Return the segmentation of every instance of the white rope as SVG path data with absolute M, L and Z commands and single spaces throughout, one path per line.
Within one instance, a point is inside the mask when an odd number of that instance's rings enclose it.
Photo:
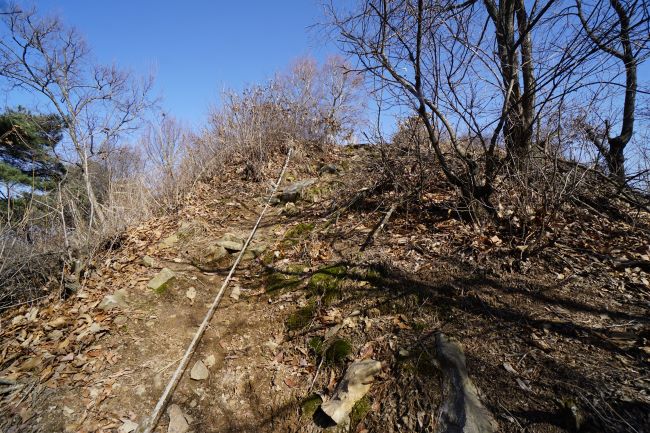
M 148 419 L 138 428 L 138 432 L 143 433 L 151 433 L 157 425 L 162 415 L 164 410 L 187 367 L 187 366 L 218 306 L 226 288 L 256 231 L 273 198 L 277 191 L 288 165 L 293 150 L 291 147 L 287 154 L 285 162 L 274 188 L 265 205 L 237 258 L 230 270 L 205 317 L 174 373 Z

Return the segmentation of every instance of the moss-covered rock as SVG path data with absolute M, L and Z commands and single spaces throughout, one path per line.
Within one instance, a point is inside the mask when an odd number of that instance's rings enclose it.
M 301 281 L 299 277 L 300 276 L 288 274 L 281 272 L 274 272 L 269 274 L 265 278 L 265 288 L 267 293 L 280 292 L 297 287 Z
M 372 407 L 370 400 L 366 394 L 363 398 L 362 398 L 355 404 L 350 413 L 350 427 L 353 429 L 363 420 L 370 411 Z
M 330 364 L 340 364 L 344 362 L 352 352 L 352 346 L 350 342 L 346 340 L 341 338 L 337 338 L 330 343 L 327 347 L 324 354 L 326 362 Z
M 343 279 L 347 272 L 346 266 L 333 266 L 321 269 L 312 276 L 309 281 L 308 286 L 309 291 L 315 295 L 320 295 L 324 304 L 329 305 L 342 298 L 342 292 L 341 288 L 343 281 Z
M 164 268 L 150 280 L 147 286 L 156 292 L 156 293 L 161 294 L 165 292 L 169 287 L 176 277 L 173 271 L 168 268 Z
M 312 418 L 314 414 L 319 408 L 323 401 L 321 397 L 317 394 L 313 394 L 301 401 L 301 413 L 302 417 L 308 419 Z
M 309 325 L 314 317 L 316 312 L 316 305 L 314 302 L 310 302 L 305 306 L 300 308 L 293 313 L 287 318 L 286 323 L 288 330 L 293 331 L 301 329 Z

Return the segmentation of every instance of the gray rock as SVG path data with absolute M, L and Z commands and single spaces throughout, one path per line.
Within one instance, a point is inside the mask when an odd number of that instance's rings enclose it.
M 282 210 L 282 213 L 286 215 L 291 216 L 295 215 L 299 212 L 294 202 L 287 202 Z
M 196 245 L 189 253 L 191 262 L 200 269 L 209 272 L 219 270 L 227 267 L 231 259 L 227 250 L 222 246 L 215 243 L 210 244 Z
M 176 276 L 173 271 L 168 268 L 163 268 L 154 278 L 149 281 L 148 286 L 157 293 L 164 293 L 171 283 L 175 280 Z
M 436 337 L 436 354 L 440 364 L 443 376 L 443 400 L 440 406 L 438 418 L 439 422 L 437 432 L 480 433 L 489 433 L 498 431 L 498 425 L 492 415 L 480 401 L 477 389 L 469 377 L 467 372 L 465 358 L 462 348 L 458 343 L 450 341 L 440 332 Z
M 231 291 L 230 298 L 231 298 L 235 300 L 239 300 L 241 293 L 241 289 L 239 285 L 235 285 Z
M 356 403 L 369 391 L 375 375 L 381 371 L 381 362 L 370 359 L 366 360 L 356 361 L 349 366 L 330 399 L 321 405 L 321 410 L 337 424 L 344 423 Z
M 201 360 L 198 360 L 194 365 L 191 370 L 190 375 L 191 379 L 196 380 L 204 380 L 208 378 L 209 373 L 208 369 L 205 365 Z
M 125 289 L 117 289 L 113 294 L 107 295 L 103 298 L 98 307 L 100 310 L 108 311 L 118 307 L 125 307 L 126 303 L 127 293 Z
M 319 175 L 328 174 L 335 174 L 339 172 L 340 171 L 340 167 L 335 164 L 325 164 L 320 167 L 319 171 Z
M 146 254 L 143 258 L 142 256 L 142 262 L 145 266 L 150 267 L 157 267 L 157 261 L 153 258 L 147 255 Z
M 312 178 L 304 180 L 295 182 L 291 184 L 284 188 L 280 194 L 280 200 L 284 202 L 295 202 L 301 198 L 304 190 L 315 183 L 317 179 Z
M 167 431 L 169 433 L 186 433 L 189 429 L 189 425 L 181 408 L 176 404 L 171 404 L 167 410 L 170 419 Z
M 242 247 L 243 249 L 243 244 L 238 242 L 227 240 L 219 240 L 215 243 L 220 246 L 231 252 L 236 252 L 241 251 Z
M 259 244 L 255 245 L 249 245 L 242 258 L 244 260 L 251 260 L 260 256 L 266 251 L 267 247 L 266 245 L 262 244 Z

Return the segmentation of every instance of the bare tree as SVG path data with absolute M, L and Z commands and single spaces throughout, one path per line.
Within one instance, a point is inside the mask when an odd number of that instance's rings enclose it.
M 157 185 L 154 189 L 160 192 L 167 207 L 176 204 L 181 185 L 180 173 L 178 173 L 180 163 L 189 141 L 189 135 L 182 123 L 172 116 L 162 113 L 158 122 L 149 124 L 140 140 L 140 145 L 146 154 L 150 171 L 155 178 L 152 182 Z
M 11 85 L 42 95 L 52 108 L 64 119 L 69 140 L 75 155 L 74 161 L 81 167 L 90 206 L 88 221 L 89 227 L 93 227 L 97 222 L 102 223 L 105 218 L 104 211 L 92 184 L 90 162 L 92 158 L 107 152 L 120 136 L 134 129 L 140 116 L 150 105 L 148 95 L 151 84 L 150 78 L 139 83 L 128 73 L 113 66 L 92 65 L 90 51 L 83 38 L 72 28 L 68 28 L 57 18 L 42 18 L 34 10 L 22 11 L 14 6 L 11 13 L 3 17 L 5 34 L 0 41 L 0 75 L 6 78 Z
M 637 68 L 647 58 L 650 51 L 650 11 L 648 3 L 642 0 L 598 0 L 587 6 L 580 0 L 575 0 L 577 15 L 583 30 L 591 44 L 606 57 L 610 57 L 621 63 L 624 69 L 625 80 L 624 85 L 624 99 L 619 133 L 612 133 L 615 126 L 612 119 L 605 119 L 603 128 L 596 128 L 586 125 L 585 129 L 590 139 L 604 158 L 610 175 L 618 182 L 623 184 L 626 178 L 625 157 L 624 152 L 634 133 L 636 102 L 638 90 Z

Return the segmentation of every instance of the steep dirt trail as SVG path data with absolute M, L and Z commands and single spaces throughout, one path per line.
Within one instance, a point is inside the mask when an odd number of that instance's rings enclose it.
M 156 260 L 154 268 L 139 264 L 131 273 L 120 273 L 121 281 L 139 281 L 136 285 L 126 291 L 126 304 L 112 311 L 117 317 L 110 335 L 101 340 L 100 352 L 111 354 L 112 363 L 92 376 L 92 380 L 81 389 L 73 386 L 54 393 L 34 410 L 45 415 L 32 426 L 39 431 L 109 431 L 130 426 L 130 421 L 139 422 L 150 413 L 197 329 L 221 285 L 226 272 L 204 272 L 188 263 L 181 250 L 188 244 L 213 239 L 226 232 L 245 233 L 250 231 L 262 207 L 260 197 L 252 202 L 234 199 L 224 203 L 236 213 L 237 217 L 223 223 L 224 228 L 194 235 L 188 242 L 176 242 L 166 247 L 164 240 L 175 232 L 162 232 L 161 241 L 142 243 L 138 250 L 127 252 L 142 257 L 147 254 Z M 273 421 L 281 415 L 292 396 L 283 380 L 293 374 L 274 361 L 277 344 L 283 340 L 283 322 L 278 320 L 278 310 L 284 308 L 281 302 L 268 303 L 260 277 L 261 267 L 252 260 L 244 260 L 240 266 L 170 403 L 180 405 L 194 431 L 270 431 L 281 426 Z M 163 266 L 175 271 L 176 280 L 162 295 L 146 287 L 147 281 Z M 279 227 L 264 223 L 255 236 L 255 243 L 272 244 Z M 210 365 L 208 378 L 204 380 L 190 380 L 190 370 L 198 359 Z M 184 222 L 200 219 L 205 207 L 199 206 L 195 215 L 183 215 Z M 235 287 L 241 291 L 238 301 L 229 296 Z M 167 431 L 167 420 L 165 415 L 157 431 Z M 279 215 L 281 209 L 271 209 L 267 221 Z M 148 227 L 141 227 L 131 236 L 147 231 Z M 188 298 L 187 293 L 194 288 L 195 299 Z M 280 417 L 285 423 L 290 418 L 285 415 Z

